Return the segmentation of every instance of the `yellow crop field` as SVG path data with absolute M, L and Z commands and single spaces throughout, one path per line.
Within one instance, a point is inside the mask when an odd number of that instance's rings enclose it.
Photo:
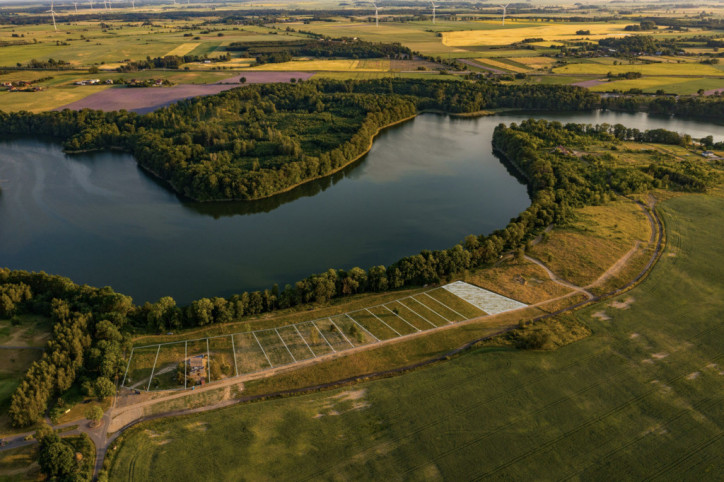
M 539 26 L 519 28 L 501 28 L 494 30 L 479 30 L 455 31 L 442 33 L 444 45 L 452 47 L 461 47 L 485 45 L 508 45 L 529 38 L 542 38 L 546 41 L 573 40 L 587 38 L 594 40 L 598 38 L 628 35 L 624 30 L 625 24 L 608 24 L 598 23 L 584 24 L 562 23 L 544 23 Z M 590 35 L 576 35 L 577 30 L 590 30 Z
M 530 68 L 534 69 L 538 69 L 545 68 L 555 63 L 556 59 L 548 57 L 519 57 L 508 59 L 524 65 Z
M 631 72 L 639 72 L 644 75 L 661 76 L 692 75 L 709 76 L 717 76 L 724 77 L 724 72 L 714 67 L 709 65 L 685 63 L 681 64 L 635 64 L 613 65 L 605 65 L 590 63 L 579 63 L 575 64 L 570 64 L 553 69 L 555 73 L 570 74 L 580 74 L 605 75 L 609 72 L 616 74 Z
M 249 69 L 250 70 L 281 71 L 346 71 L 369 72 L 385 72 L 390 71 L 390 61 L 385 59 L 355 60 L 297 60 L 281 63 L 272 63 L 256 66 Z
M 484 58 L 480 59 L 474 59 L 482 64 L 487 65 L 500 69 L 518 73 L 524 73 L 529 72 L 529 69 L 519 67 L 508 64 L 503 62 L 488 58 Z M 514 59 L 517 61 L 520 59 Z
M 30 112 L 41 112 L 51 110 L 79 100 L 91 94 L 107 89 L 109 86 L 104 85 L 100 86 L 92 86 L 51 88 L 38 92 L 0 92 L 0 111 L 13 112 L 22 110 L 26 110 Z
M 169 51 L 166 55 L 169 56 L 182 56 L 187 54 L 196 48 L 201 43 L 184 43 Z

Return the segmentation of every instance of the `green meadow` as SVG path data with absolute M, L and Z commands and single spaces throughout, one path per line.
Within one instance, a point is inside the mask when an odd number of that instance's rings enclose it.
M 575 317 L 592 331 L 592 336 L 554 351 L 523 351 L 484 347 L 442 364 L 401 376 L 298 397 L 241 405 L 203 414 L 146 423 L 124 433 L 110 463 L 112 480 L 274 480 L 386 478 L 396 480 L 540 479 L 613 480 L 654 478 L 670 480 L 715 480 L 724 470 L 724 350 L 724 281 L 721 277 L 724 197 L 718 192 L 710 195 L 686 195 L 659 204 L 667 234 L 667 248 L 647 279 L 628 293 L 577 312 Z

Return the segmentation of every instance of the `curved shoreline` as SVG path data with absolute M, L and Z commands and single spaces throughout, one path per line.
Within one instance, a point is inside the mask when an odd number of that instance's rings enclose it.
M 374 134 L 370 137 L 368 145 L 363 152 L 347 162 L 323 174 L 300 181 L 268 195 L 246 199 L 238 198 L 226 198 L 203 200 L 192 197 L 181 191 L 171 180 L 166 179 L 150 168 L 142 164 L 134 157 L 136 163 L 141 169 L 167 186 L 177 195 L 189 201 L 200 203 L 247 202 L 251 203 L 272 198 L 291 191 L 301 186 L 333 175 L 352 165 L 357 162 L 369 153 L 373 146 L 376 138 L 382 131 L 400 124 L 413 120 L 421 114 L 431 114 L 442 115 L 459 118 L 471 118 L 495 115 L 493 111 L 485 110 L 467 113 L 452 113 L 439 110 L 427 109 L 419 111 L 412 115 L 377 128 Z M 112 146 L 108 148 L 100 148 L 76 150 L 63 150 L 67 154 L 80 154 L 110 150 L 114 151 L 129 152 L 120 146 Z

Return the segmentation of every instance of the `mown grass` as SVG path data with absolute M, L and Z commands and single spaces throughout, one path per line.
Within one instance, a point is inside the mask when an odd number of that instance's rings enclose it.
M 465 480 L 480 477 L 507 479 L 638 479 L 646 477 L 698 480 L 711 479 L 724 472 L 723 390 L 724 288 L 721 277 L 724 198 L 692 194 L 672 199 L 661 205 L 670 239 L 667 252 L 645 282 L 624 296 L 636 299 L 626 310 L 605 307 L 611 319 L 603 322 L 590 316 L 602 306 L 589 307 L 576 317 L 593 331 L 593 336 L 551 352 L 481 349 L 446 363 L 398 377 L 312 395 L 240 406 L 180 419 L 168 419 L 146 424 L 125 434 L 111 469 L 112 479 L 265 479 L 287 478 L 342 479 L 377 478 Z M 146 433 L 146 429 L 164 433 L 162 446 Z

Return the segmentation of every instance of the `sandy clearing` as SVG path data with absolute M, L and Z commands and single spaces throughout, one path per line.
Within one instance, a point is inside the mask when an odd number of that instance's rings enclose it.
M 604 312 L 606 311 L 599 311 L 591 315 L 594 318 L 596 318 L 603 321 L 607 321 L 611 320 L 611 317 Z
M 630 305 L 636 300 L 632 297 L 630 296 L 623 301 L 614 301 L 609 304 L 609 306 L 618 309 L 624 310 L 629 309 Z

